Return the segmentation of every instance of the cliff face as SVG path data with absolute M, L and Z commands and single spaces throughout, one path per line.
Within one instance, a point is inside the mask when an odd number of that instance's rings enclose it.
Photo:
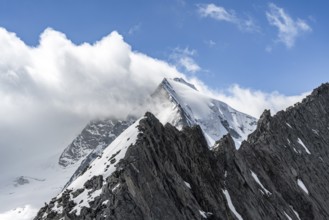
M 254 133 L 248 137 L 248 141 L 243 144 L 241 148 L 236 154 L 246 163 L 250 170 L 256 173 L 264 186 L 272 193 L 270 199 L 274 198 L 286 206 L 285 212 L 293 219 L 297 219 L 293 212 L 289 212 L 288 206 L 298 214 L 300 219 L 329 219 L 329 174 L 328 170 L 329 162 L 329 83 L 322 85 L 300 103 L 290 108 L 286 111 L 282 111 L 271 117 L 267 111 L 265 111 L 258 123 L 258 127 Z
M 217 160 L 210 150 L 200 128 L 196 127 L 191 128 L 187 127 L 180 131 L 169 124 L 163 126 L 152 114 L 148 113 L 139 123 L 139 133 L 136 143 L 128 148 L 124 158 L 117 165 L 116 171 L 104 181 L 102 176 L 96 176 L 85 184 L 84 188 L 73 191 L 68 190 L 59 197 L 53 199 L 51 203 L 40 210 L 37 219 L 59 219 L 65 215 L 70 219 L 86 219 L 96 217 L 100 219 L 201 219 L 205 216 L 212 216 L 216 218 L 225 218 L 225 204 L 221 189 L 221 177 L 219 172 L 214 172 L 218 167 Z M 92 201 L 89 208 L 84 207 L 78 214 L 74 210 L 75 205 L 72 198 L 77 194 L 89 190 L 90 195 L 101 188 L 101 194 Z
M 216 143 L 213 151 L 209 149 L 200 127 L 185 127 L 181 132 L 169 124 L 164 126 L 149 112 L 139 121 L 136 141 L 129 146 L 123 158 L 116 165 L 115 171 L 108 176 L 94 175 L 79 188 L 69 188 L 40 210 L 36 219 L 239 219 L 261 220 L 266 219 L 329 219 L 329 90 L 329 84 L 323 84 L 301 103 L 279 113 L 272 117 L 269 111 L 265 111 L 258 123 L 257 129 L 242 144 L 239 150 L 235 148 L 234 141 L 229 134 Z

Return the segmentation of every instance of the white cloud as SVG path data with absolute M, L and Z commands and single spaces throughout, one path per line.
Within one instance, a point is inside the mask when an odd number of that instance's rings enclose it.
M 214 4 L 200 4 L 202 5 L 198 5 L 198 10 L 199 14 L 203 17 L 210 17 L 217 20 L 221 21 L 225 21 L 234 23 L 238 20 L 236 16 L 234 11 L 227 11 L 224 7 L 218 6 Z
M 306 23 L 306 21 L 299 19 L 299 18 L 295 20 L 290 17 L 284 10 L 283 8 L 279 8 L 279 7 L 272 3 L 269 4 L 269 9 L 266 13 L 267 18 L 270 25 L 277 27 L 278 31 L 278 39 L 288 48 L 290 48 L 294 46 L 297 37 L 306 32 L 311 32 L 312 30 L 310 26 Z
M 48 28 L 41 34 L 39 45 L 32 47 L 28 46 L 15 35 L 0 27 L 0 157 L 0 173 L 9 172 L 8 165 L 19 166 L 21 160 L 32 160 L 36 157 L 42 157 L 44 152 L 48 151 L 56 153 L 67 145 L 87 122 L 96 117 L 124 117 L 129 114 L 139 115 L 144 113 L 143 105 L 147 96 L 152 93 L 164 77 L 185 77 L 176 68 L 164 62 L 133 51 L 130 47 L 117 32 L 113 32 L 93 44 L 86 43 L 76 45 L 66 38 L 64 34 Z
M 210 48 L 214 47 L 214 45 L 215 47 L 217 43 L 215 41 L 211 40 L 207 40 L 203 42 Z
M 269 45 L 265 47 L 265 51 L 269 53 L 271 53 L 273 49 L 272 46 Z
M 219 21 L 223 21 L 231 23 L 236 25 L 241 31 L 254 32 L 259 32 L 260 28 L 256 25 L 254 20 L 250 17 L 246 18 L 242 18 L 237 16 L 235 11 L 233 10 L 228 10 L 221 6 L 218 6 L 212 3 L 210 4 L 198 4 L 197 6 L 198 8 L 198 12 L 201 17 L 209 17 Z
M 138 24 L 137 24 L 133 26 L 128 30 L 128 34 L 131 35 L 135 33 L 141 29 L 141 23 L 140 23 Z
M 196 50 L 190 49 L 187 47 L 183 49 L 178 47 L 174 49 L 170 55 L 169 59 L 180 69 L 182 69 L 187 72 L 192 73 L 193 73 L 197 72 L 201 70 L 201 68 L 194 59 L 193 57 L 196 56 L 197 52 Z
M 261 91 L 247 88 L 243 88 L 238 85 L 232 85 L 227 89 L 219 91 L 212 91 L 199 81 L 196 79 L 192 80 L 198 85 L 198 89 L 205 93 L 226 103 L 232 107 L 240 111 L 253 116 L 257 118 L 263 113 L 264 109 L 270 109 L 272 114 L 272 115 L 281 110 L 283 110 L 290 106 L 291 106 L 300 101 L 307 96 L 311 92 L 306 92 L 299 95 L 292 96 L 288 96 L 275 92 L 268 93 Z

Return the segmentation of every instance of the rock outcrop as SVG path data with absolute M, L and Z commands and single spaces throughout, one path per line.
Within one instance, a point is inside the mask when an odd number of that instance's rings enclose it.
M 42 208 L 35 219 L 153 219 L 233 219 L 238 220 L 291 219 L 329 219 L 329 84 L 323 84 L 300 103 L 276 114 L 273 118 L 269 111 L 265 111 L 258 123 L 257 129 L 242 144 L 239 150 L 236 150 L 234 141 L 230 134 L 226 135 L 210 150 L 199 126 L 185 127 L 181 132 L 170 124 L 162 125 L 150 112 L 138 124 L 139 133 L 136 142 L 128 148 L 124 157 L 116 165 L 116 171 L 106 178 L 101 175 L 92 176 L 80 189 L 67 189 Z M 79 203 L 84 204 L 81 208 L 77 209 Z

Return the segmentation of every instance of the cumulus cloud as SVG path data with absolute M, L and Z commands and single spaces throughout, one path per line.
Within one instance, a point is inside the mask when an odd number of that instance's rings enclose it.
M 187 47 L 183 49 L 178 47 L 174 49 L 170 55 L 169 59 L 173 62 L 173 64 L 184 71 L 189 73 L 193 73 L 197 72 L 201 70 L 201 68 L 197 63 L 194 58 L 195 55 L 196 57 L 197 51 L 193 49 L 190 49 Z
M 251 17 L 243 18 L 237 16 L 235 11 L 233 10 L 228 10 L 221 6 L 218 6 L 212 3 L 210 4 L 199 4 L 197 5 L 198 9 L 198 12 L 201 17 L 209 17 L 214 19 L 218 21 L 223 21 L 231 23 L 236 25 L 239 29 L 243 31 L 254 32 L 258 32 L 260 29 L 255 23 L 253 19 Z
M 14 157 L 19 161 L 19 157 L 41 157 L 43 152 L 50 151 L 58 152 L 58 148 L 64 148 L 87 122 L 96 117 L 112 117 L 123 118 L 129 114 L 138 115 L 145 113 L 142 107 L 146 97 L 153 92 L 164 77 L 184 77 L 176 68 L 164 62 L 133 51 L 131 47 L 124 41 L 122 36 L 115 31 L 93 44 L 85 43 L 78 45 L 71 42 L 63 33 L 47 28 L 40 36 L 39 44 L 35 47 L 28 46 L 13 33 L 9 32 L 5 28 L 0 28 L 0 137 L 0 168 L 5 170 L 7 160 Z M 38 154 L 32 153 L 39 150 Z
M 304 33 L 313 31 L 312 30 L 312 28 L 303 20 L 298 18 L 295 20 L 286 13 L 283 8 L 281 8 L 272 3 L 268 5 L 269 9 L 266 13 L 267 19 L 270 25 L 275 26 L 278 30 L 278 37 L 279 41 L 283 43 L 288 48 L 290 48 L 294 46 L 297 37 Z

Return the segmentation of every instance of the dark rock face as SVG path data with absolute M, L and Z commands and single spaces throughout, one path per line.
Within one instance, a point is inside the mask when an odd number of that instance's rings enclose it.
M 297 219 L 293 212 L 288 212 L 291 206 L 299 215 L 300 219 L 329 219 L 329 174 L 328 170 L 329 162 L 329 83 L 322 85 L 300 103 L 271 117 L 268 111 L 265 111 L 260 120 L 256 131 L 248 137 L 248 141 L 243 144 L 241 148 L 236 154 L 245 161 L 246 165 L 257 174 L 266 188 L 272 192 L 271 199 L 275 198 L 282 203 L 287 208 L 280 211 L 284 211 L 293 219 Z
M 89 208 L 83 208 L 79 216 L 75 215 L 72 211 L 72 207 L 64 206 L 55 199 L 51 203 L 56 203 L 63 207 L 64 212 L 51 217 L 47 216 L 53 212 L 49 205 L 40 210 L 36 219 L 59 219 L 66 216 L 70 219 L 185 219 L 203 219 L 200 211 L 211 219 L 225 219 L 226 213 L 225 201 L 221 189 L 220 172 L 212 172 L 218 168 L 217 160 L 209 149 L 200 128 L 196 127 L 191 128 L 187 127 L 181 132 L 169 124 L 164 126 L 149 112 L 139 125 L 140 134 L 136 143 L 129 148 L 124 159 L 120 161 L 115 172 L 103 182 L 101 195 L 94 200 Z M 85 190 L 95 191 L 99 187 L 100 177 L 96 176 L 85 184 Z M 69 195 L 76 192 L 65 192 Z
M 13 185 L 17 186 L 22 185 L 29 184 L 30 182 L 26 177 L 22 176 L 18 177 L 14 182 L 16 183 Z
M 240 149 L 236 150 L 231 136 L 227 135 L 217 142 L 213 150 L 209 149 L 200 127 L 187 127 L 180 131 L 168 124 L 164 126 L 151 114 L 147 113 L 138 125 L 140 133 L 135 144 L 129 147 L 123 160 L 118 163 L 117 170 L 103 181 L 103 176 L 95 176 L 86 182 L 83 189 L 78 189 L 73 192 L 65 191 L 40 210 L 35 219 L 190 219 L 233 219 L 237 220 L 290 219 L 329 219 L 329 84 L 323 84 L 301 103 L 279 113 L 272 117 L 269 111 L 265 111 L 259 121 L 256 131 L 249 136 L 247 141 L 243 142 Z M 84 207 L 79 214 L 74 209 L 73 195 L 87 192 L 91 194 L 101 189 L 101 193 L 89 202 L 89 207 Z

